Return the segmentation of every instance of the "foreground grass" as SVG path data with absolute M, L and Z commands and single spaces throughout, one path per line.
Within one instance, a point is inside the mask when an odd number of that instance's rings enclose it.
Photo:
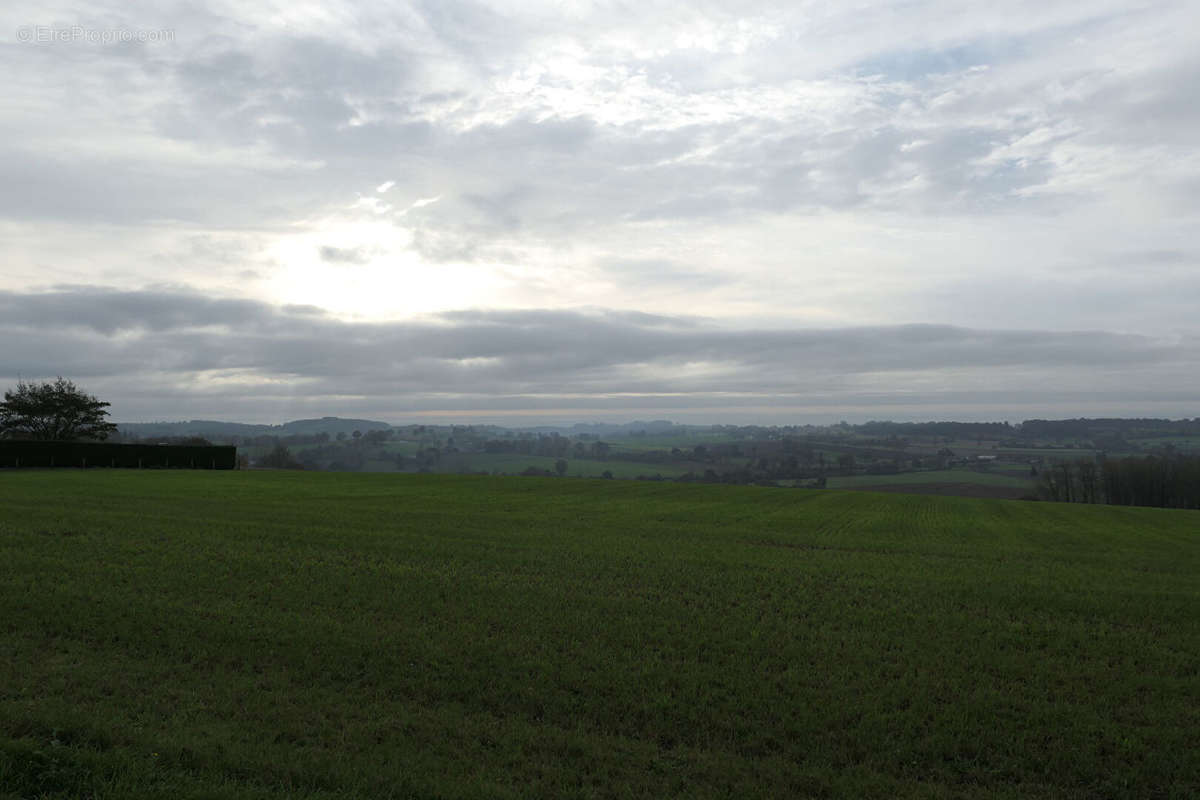
M 1200 516 L 1195 512 L 849 493 L 600 481 L 343 474 L 94 471 L 0 472 L 0 796 L 7 797 L 938 797 L 1190 797 L 1200 793 Z

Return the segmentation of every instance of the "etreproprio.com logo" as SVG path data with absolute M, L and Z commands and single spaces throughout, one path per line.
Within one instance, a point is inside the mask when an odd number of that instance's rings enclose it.
M 101 28 L 96 28 L 78 25 L 70 26 L 22 26 L 17 29 L 16 38 L 19 43 L 34 44 L 80 43 L 92 44 L 141 43 L 175 42 L 175 31 L 171 29 Z

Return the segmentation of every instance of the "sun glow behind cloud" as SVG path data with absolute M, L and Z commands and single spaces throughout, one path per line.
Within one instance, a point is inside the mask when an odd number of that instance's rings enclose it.
M 412 231 L 385 221 L 361 221 L 326 219 L 313 224 L 308 230 L 280 236 L 268 250 L 268 256 L 280 266 L 261 287 L 265 299 L 284 305 L 313 305 L 339 316 L 363 319 L 392 319 L 448 309 L 485 305 L 509 286 L 494 266 L 485 264 L 429 263 L 412 249 Z

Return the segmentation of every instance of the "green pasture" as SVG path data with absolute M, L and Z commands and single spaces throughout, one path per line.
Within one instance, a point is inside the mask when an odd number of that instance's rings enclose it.
M 515 475 L 530 467 L 554 471 L 557 457 L 535 455 L 471 453 L 473 454 L 445 454 L 434 468 L 434 472 L 482 472 Z M 580 459 L 567 456 L 563 458 L 569 463 L 566 475 L 582 477 L 601 477 L 605 471 L 610 471 L 615 478 L 634 478 L 640 475 L 649 476 L 659 474 L 665 477 L 676 477 L 691 471 L 703 472 L 706 465 L 689 462 L 676 462 L 660 464 L 614 459 Z
M 617 451 L 621 450 L 632 451 L 663 450 L 669 451 L 673 448 L 688 450 L 698 445 L 710 446 L 717 444 L 728 444 L 740 441 L 726 434 L 697 432 L 685 434 L 634 436 L 622 436 L 609 438 L 599 437 Z
M 827 478 L 827 487 L 831 489 L 848 488 L 888 485 L 906 485 L 930 483 L 956 483 L 1019 488 L 1030 488 L 1034 485 L 1032 479 L 999 472 L 990 472 L 967 470 L 927 470 L 884 475 L 871 475 L 837 476 Z
M 1162 447 L 1170 445 L 1180 450 L 1196 450 L 1200 449 L 1200 437 L 1196 436 L 1170 436 L 1166 437 L 1136 438 L 1129 441 L 1144 448 L 1151 448 Z
M 1019 458 L 1025 460 L 1036 458 L 1051 460 L 1069 460 L 1094 457 L 1097 451 L 1088 447 L 1068 448 L 1006 448 L 986 451 L 980 449 L 979 454 L 991 454 L 996 455 L 1000 458 Z
M 0 470 L 0 798 L 528 798 L 1192 798 L 1200 794 L 1200 519 L 1196 512 L 920 496 L 610 481 L 349 473 Z

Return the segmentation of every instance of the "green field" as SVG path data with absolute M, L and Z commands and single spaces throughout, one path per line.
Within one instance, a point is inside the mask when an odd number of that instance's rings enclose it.
M 981 449 L 976 452 L 980 454 L 992 454 L 1004 458 L 1038 458 L 1046 460 L 1070 460 L 1094 457 L 1097 451 L 1087 447 L 1080 446 L 1075 448 L 1052 448 L 1048 447 L 1036 448 L 1013 448 L 1007 447 L 988 450 Z
M 1160 448 L 1169 445 L 1181 450 L 1200 450 L 1200 437 L 1192 436 L 1169 436 L 1167 437 L 1137 438 L 1130 440 L 1133 443 L 1145 448 Z
M 710 446 L 720 444 L 730 444 L 739 441 L 728 434 L 718 433 L 691 432 L 684 434 L 671 434 L 639 436 L 601 437 L 611 445 L 615 451 L 625 450 L 627 451 L 670 450 L 674 448 L 689 450 L 698 445 Z
M 582 459 L 569 457 L 562 459 L 568 462 L 567 476 L 600 477 L 606 471 L 611 472 L 615 478 L 633 478 L 658 474 L 664 477 L 677 477 L 691 471 L 703 472 L 706 465 L 694 462 L 677 462 L 661 464 L 622 460 L 618 458 L 600 459 Z M 475 454 L 451 454 L 443 456 L 435 468 L 434 472 L 482 472 L 515 475 L 530 467 L 554 471 L 557 459 L 551 456 L 512 454 Z
M 1019 477 L 999 471 L 989 472 L 966 470 L 926 470 L 884 475 L 835 476 L 827 478 L 827 486 L 831 489 L 854 488 L 889 485 L 907 485 L 929 483 L 954 483 L 1017 488 L 1033 488 L 1033 481 L 1027 477 Z
M 62 471 L 0 472 L 0 798 L 349 798 L 642 797 L 1185 798 L 1200 795 L 1200 518 L 1197 512 L 843 492 L 580 480 L 288 472 Z

